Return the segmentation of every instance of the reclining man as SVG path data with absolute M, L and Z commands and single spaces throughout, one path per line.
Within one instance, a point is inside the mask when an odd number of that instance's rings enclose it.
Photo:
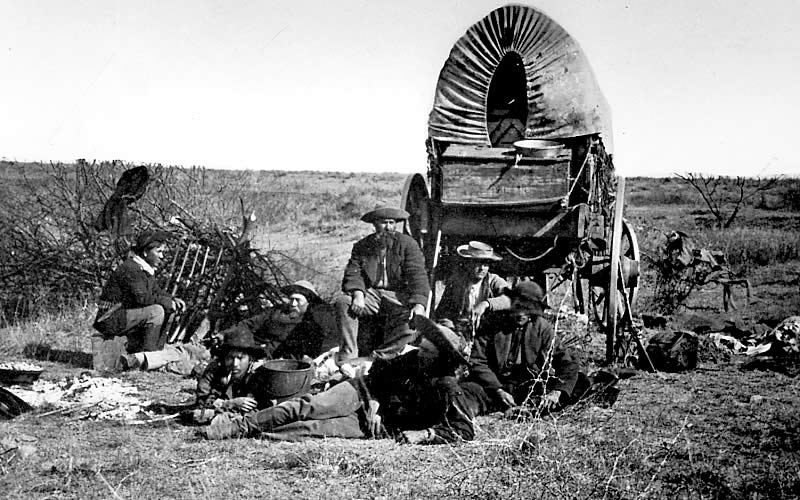
M 471 341 L 482 316 L 488 311 L 498 311 L 510 309 L 511 300 L 503 291 L 511 286 L 501 277 L 489 271 L 490 263 L 499 261 L 503 258 L 495 253 L 490 245 L 471 240 L 468 244 L 457 247 L 456 252 L 461 258 L 459 267 L 448 280 L 434 316 L 437 320 L 448 319 L 454 323 L 457 331 Z
M 197 405 L 200 410 L 206 409 L 244 413 L 269 406 L 271 402 L 263 389 L 263 374 L 259 369 L 261 365 L 260 361 L 264 356 L 264 349 L 254 341 L 252 333 L 238 328 L 226 332 L 214 358 L 208 365 L 198 381 L 196 392 Z M 195 418 L 196 423 L 202 423 L 203 418 Z
M 155 273 L 161 264 L 166 251 L 168 234 L 161 231 L 145 231 L 138 235 L 128 258 L 114 270 L 102 291 L 98 304 L 98 311 L 93 327 L 106 337 L 127 336 L 126 352 L 131 353 L 162 350 L 166 342 L 166 332 L 162 332 L 162 326 L 169 315 L 186 307 L 184 301 L 163 291 L 156 283 Z
M 237 330 L 248 332 L 263 349 L 259 356 L 269 359 L 311 359 L 319 354 L 325 337 L 323 329 L 314 319 L 308 307 L 312 304 L 319 304 L 321 300 L 312 284 L 303 279 L 280 289 L 286 297 L 286 302 L 241 322 L 230 328 L 215 335 L 213 341 L 220 343 L 228 331 Z M 155 370 L 165 367 L 167 371 L 184 375 L 194 374 L 210 357 L 211 353 L 202 345 L 190 343 L 180 343 L 176 345 L 169 345 L 159 351 L 137 353 L 123 357 L 122 363 L 123 369 L 136 369 Z
M 436 324 L 424 316 L 417 316 L 415 322 L 423 338 L 418 349 L 389 360 L 378 358 L 367 375 L 342 382 L 323 392 L 289 400 L 267 409 L 237 417 L 221 414 L 215 417 L 210 426 L 200 431 L 202 436 L 209 439 L 258 436 L 263 438 L 294 441 L 309 437 L 327 437 L 356 438 L 393 436 L 400 441 L 415 444 L 441 444 L 474 439 L 473 418 L 488 409 L 488 397 L 478 384 L 457 381 L 453 374 L 457 367 L 467 362 L 463 352 L 467 342 L 446 326 Z
M 325 332 L 312 316 L 310 307 L 322 302 L 313 285 L 309 281 L 301 280 L 280 289 L 287 298 L 286 302 L 240 322 L 234 326 L 218 334 L 220 338 L 227 332 L 237 330 L 249 332 L 263 350 L 263 356 L 267 359 L 308 359 L 316 357 L 321 353 Z
M 418 245 L 411 237 L 395 230 L 396 222 L 408 219 L 409 213 L 395 208 L 386 207 L 367 212 L 360 220 L 373 224 L 376 232 L 354 243 L 351 256 L 344 272 L 342 287 L 344 293 L 335 300 L 334 304 L 337 326 L 342 340 L 336 360 L 340 366 L 359 355 L 359 319 L 374 316 L 387 319 L 383 339 L 371 338 L 372 347 L 369 357 L 387 359 L 397 356 L 407 344 L 416 339 L 416 334 L 408 322 L 416 316 L 424 316 L 430 290 L 423 254 Z
M 483 322 L 477 333 L 471 356 L 470 379 L 480 384 L 493 400 L 495 408 L 504 410 L 509 408 L 538 402 L 541 410 L 554 411 L 569 401 L 579 376 L 579 365 L 562 346 L 552 327 L 541 315 L 547 306 L 544 301 L 544 294 L 540 286 L 528 280 L 505 292 L 511 300 L 511 310 Z

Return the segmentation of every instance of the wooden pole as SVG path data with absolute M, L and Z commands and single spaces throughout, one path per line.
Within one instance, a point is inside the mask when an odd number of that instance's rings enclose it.
M 621 240 L 625 185 L 625 178 L 621 176 L 617 178 L 617 188 L 615 201 L 611 248 L 610 267 L 609 272 L 610 276 L 607 293 L 606 308 L 605 316 L 607 320 L 606 345 L 606 360 L 608 364 L 613 363 L 614 359 L 614 348 L 616 332 L 618 327 L 617 312 L 618 307 L 619 271 L 619 265 L 621 250 Z

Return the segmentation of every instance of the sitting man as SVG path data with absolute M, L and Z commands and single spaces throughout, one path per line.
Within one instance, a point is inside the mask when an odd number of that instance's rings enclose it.
M 445 326 L 435 324 L 426 317 L 418 316 L 415 321 L 423 339 L 418 349 L 389 360 L 378 358 L 367 375 L 342 382 L 323 392 L 288 400 L 268 409 L 233 418 L 224 414 L 216 416 L 209 427 L 200 432 L 206 439 L 258 436 L 264 438 L 284 440 L 298 440 L 308 437 L 330 437 L 351 438 L 382 437 L 386 432 L 400 441 L 415 444 L 441 444 L 474 439 L 473 418 L 488 409 L 488 397 L 478 384 L 457 381 L 453 374 L 457 367 L 467 362 L 463 352 L 467 341 Z
M 245 413 L 269 406 L 270 402 L 262 389 L 261 374 L 258 369 L 264 354 L 263 348 L 256 344 L 251 333 L 245 330 L 234 329 L 226 332 L 214 358 L 208 365 L 198 381 L 196 392 L 197 406 L 201 409 L 209 409 Z
M 418 245 L 411 237 L 395 230 L 396 222 L 408 219 L 409 213 L 393 208 L 381 208 L 365 214 L 360 220 L 374 225 L 375 233 L 364 238 L 354 244 L 350 259 L 345 269 L 342 287 L 344 294 L 336 299 L 334 304 L 337 326 L 342 339 L 336 362 L 341 365 L 358 356 L 359 319 L 377 315 L 388 320 L 382 340 L 372 339 L 373 349 L 368 357 L 389 359 L 398 355 L 407 344 L 415 340 L 416 335 L 408 322 L 415 316 L 424 316 L 430 290 L 423 254 Z
M 511 298 L 511 311 L 484 321 L 477 333 L 471 356 L 470 379 L 481 385 L 500 410 L 539 401 L 539 408 L 548 411 L 557 409 L 569 400 L 578 379 L 579 365 L 562 346 L 551 325 L 541 316 L 546 306 L 542 289 L 534 282 L 524 281 L 505 293 Z M 541 396 L 540 400 L 532 398 Z
M 447 281 L 442 297 L 435 311 L 436 320 L 450 319 L 455 325 L 458 332 L 471 340 L 483 314 L 488 311 L 498 311 L 510 309 L 511 300 L 503 291 L 510 286 L 503 278 L 488 271 L 490 263 L 502 260 L 489 245 L 474 240 L 465 245 L 458 246 L 456 250 L 457 254 L 462 257 L 459 268 Z
M 221 337 L 227 332 L 238 330 L 249 332 L 263 349 L 263 354 L 266 359 L 295 359 L 314 358 L 320 354 L 325 336 L 324 330 L 314 319 L 308 306 L 322 302 L 312 284 L 304 279 L 281 288 L 282 293 L 286 295 L 287 301 L 278 307 L 271 308 L 262 313 L 242 321 L 217 335 Z
M 114 270 L 102 291 L 98 304 L 98 311 L 93 327 L 106 337 L 127 336 L 126 351 L 131 353 L 162 350 L 166 342 L 166 332 L 162 332 L 162 326 L 170 314 L 185 309 L 185 302 L 162 291 L 156 282 L 155 273 L 161 264 L 165 253 L 168 234 L 160 231 L 145 231 L 138 235 L 128 258 Z

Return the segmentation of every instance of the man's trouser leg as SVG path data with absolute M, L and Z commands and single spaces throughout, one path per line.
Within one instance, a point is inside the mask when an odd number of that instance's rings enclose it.
M 311 421 L 322 421 L 355 415 L 362 405 L 357 391 L 349 382 L 343 382 L 327 390 L 314 395 L 307 394 L 301 397 L 286 401 L 270 408 L 247 414 L 243 418 L 244 433 L 251 436 L 265 432 L 269 433 L 278 431 L 282 427 L 296 422 Z
M 380 297 L 380 312 L 387 317 L 385 330 L 382 344 L 373 350 L 372 355 L 377 358 L 390 359 L 395 357 L 400 354 L 406 345 L 416 340 L 417 332 L 409 326 L 410 309 L 399 300 L 395 292 L 387 290 L 378 290 Z
M 188 362 L 190 355 L 180 346 L 165 346 L 164 349 L 156 351 L 146 351 L 142 353 L 144 355 L 145 361 L 143 368 L 147 370 L 156 370 L 173 362 Z
M 311 420 L 295 422 L 277 428 L 272 432 L 262 432 L 258 437 L 265 439 L 284 441 L 300 441 L 307 438 L 348 438 L 355 439 L 367 437 L 361 426 L 357 411 L 349 415 L 322 420 Z
M 160 344 L 161 330 L 165 317 L 164 309 L 161 305 L 155 304 L 144 308 L 128 309 L 125 311 L 126 319 L 126 324 L 125 333 L 129 340 L 127 351 L 130 353 L 145 351 L 156 351 L 160 349 Z
M 341 295 L 334 300 L 334 306 L 337 328 L 340 335 L 340 345 L 336 360 L 338 365 L 350 359 L 356 358 L 359 354 L 358 350 L 359 318 L 352 316 L 349 311 L 353 298 L 349 295 Z M 365 293 L 365 312 L 362 317 L 375 315 L 380 311 L 381 303 L 381 297 L 375 289 L 368 289 Z

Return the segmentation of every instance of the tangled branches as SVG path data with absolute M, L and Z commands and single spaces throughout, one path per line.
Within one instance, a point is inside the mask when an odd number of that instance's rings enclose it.
M 242 185 L 229 176 L 210 178 L 202 168 L 187 169 L 148 164 L 149 187 L 135 205 L 129 205 L 124 220 L 111 232 L 98 232 L 95 226 L 98 216 L 114 191 L 116 182 L 127 166 L 118 161 L 96 163 L 79 160 L 74 164 L 53 163 L 17 165 L 4 161 L 0 166 L 6 180 L 0 188 L 0 228 L 4 237 L 0 243 L 0 318 L 8 323 L 38 312 L 86 301 L 96 296 L 107 275 L 127 254 L 133 235 L 146 228 L 160 228 L 173 233 L 177 242 L 175 251 L 185 250 L 190 243 L 213 238 L 215 249 L 231 243 L 224 241 L 239 223 L 238 217 Z M 179 227 L 168 223 L 177 216 L 187 222 Z

